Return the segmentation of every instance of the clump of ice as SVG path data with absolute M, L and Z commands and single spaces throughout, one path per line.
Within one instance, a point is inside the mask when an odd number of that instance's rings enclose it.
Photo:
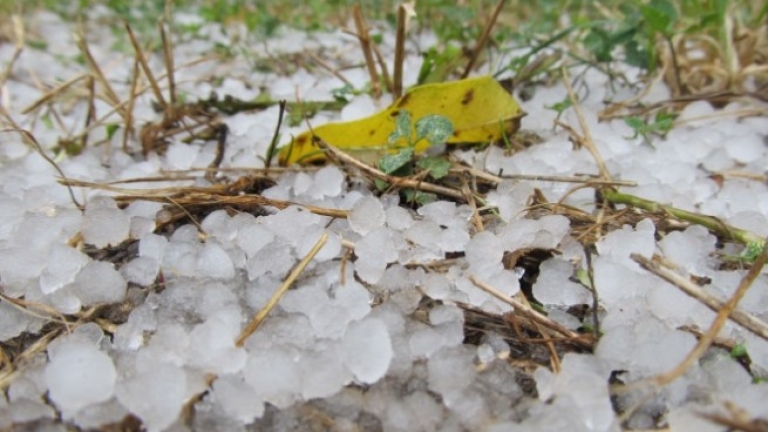
M 342 187 L 345 180 L 345 174 L 338 168 L 334 165 L 328 165 L 314 173 L 312 184 L 306 193 L 310 196 L 317 199 L 328 197 L 337 197 L 342 191 Z
M 605 333 L 598 344 L 595 352 L 596 356 L 605 360 L 613 370 L 621 369 L 631 371 L 632 376 L 640 378 L 665 372 L 678 364 L 696 344 L 696 340 L 693 335 L 677 330 L 671 329 L 651 316 L 643 317 L 643 325 L 635 327 L 627 325 L 613 327 Z
M 50 362 L 45 371 L 45 381 L 49 391 L 50 398 L 62 412 L 65 418 L 72 416 L 82 409 L 95 404 L 106 401 L 114 395 L 117 373 L 112 359 L 105 353 L 99 350 L 92 342 L 75 339 L 64 341 L 49 348 Z
M 383 207 L 380 201 L 373 197 L 365 197 L 356 202 L 348 216 L 348 221 L 353 230 L 359 234 L 364 235 L 374 230 L 383 226 L 386 218 Z
M 249 384 L 256 392 L 254 404 L 258 404 L 260 400 L 268 402 L 279 408 L 287 407 L 296 400 L 301 389 L 301 379 L 297 355 L 279 347 L 272 347 L 268 349 L 258 350 L 250 354 L 243 372 L 245 382 Z
M 615 416 L 611 402 L 607 382 L 610 370 L 598 360 L 592 356 L 569 353 L 562 358 L 562 369 L 559 374 L 553 375 L 548 369 L 538 368 L 534 373 L 538 386 L 539 398 L 544 401 L 554 399 L 551 409 L 575 408 L 577 415 L 570 418 L 578 423 L 571 426 L 571 430 L 602 431 L 608 431 L 614 420 Z
M 86 206 L 84 219 L 81 229 L 84 242 L 93 245 L 98 248 L 102 248 L 112 245 L 116 245 L 129 238 L 131 217 L 122 210 L 118 209 L 114 200 L 108 197 L 97 197 L 90 200 Z
M 368 384 L 374 383 L 383 377 L 386 373 L 392 360 L 393 351 L 389 333 L 385 324 L 376 318 L 367 318 L 350 324 L 342 340 L 341 354 L 344 362 L 358 381 Z
M 246 362 L 246 355 L 245 350 L 234 347 L 234 342 L 241 330 L 241 324 L 242 320 L 239 308 L 234 306 L 221 309 L 213 314 L 203 323 L 196 326 L 190 333 L 190 347 L 187 352 L 188 358 L 187 364 L 194 366 L 211 373 L 222 374 L 230 374 L 240 371 Z
M 86 306 L 95 304 L 119 302 L 124 298 L 127 288 L 127 283 L 117 270 L 115 270 L 113 264 L 105 262 L 91 261 L 84 267 L 80 271 L 75 278 L 73 285 L 73 292 L 78 298 L 82 304 Z
M 145 257 L 138 257 L 133 260 L 123 265 L 120 269 L 120 273 L 126 281 L 143 286 L 150 286 L 156 279 L 160 269 L 160 263 L 153 258 Z
M 569 231 L 570 227 L 570 222 L 568 218 L 558 215 L 548 215 L 537 220 L 527 219 L 513 220 L 503 228 L 499 234 L 504 246 L 504 250 L 513 251 L 525 248 L 555 249 Z
M 175 422 L 178 418 L 184 403 L 189 396 L 187 386 L 188 374 L 178 366 L 156 361 L 151 365 L 147 365 L 135 375 L 120 381 L 116 388 L 116 395 L 121 404 L 140 419 L 149 432 L 159 432 L 165 430 Z
M 49 294 L 74 281 L 76 274 L 87 264 L 90 259 L 88 256 L 73 248 L 65 245 L 57 244 L 52 246 L 48 256 L 48 263 L 40 278 L 40 291 L 44 294 Z
M 252 422 L 254 419 L 262 416 L 264 412 L 264 405 L 263 401 L 257 399 L 257 393 L 251 386 L 247 384 L 241 376 L 237 375 L 224 375 L 217 378 L 212 385 L 211 398 L 226 414 L 244 424 Z
M 357 256 L 355 263 L 355 269 L 359 277 L 364 281 L 370 283 L 377 283 L 383 275 L 388 263 L 395 261 L 398 257 L 394 242 L 390 230 L 386 228 L 378 228 L 368 232 L 355 245 L 355 253 Z
M 637 224 L 635 228 L 626 225 L 620 230 L 613 231 L 600 239 L 596 245 L 598 253 L 603 257 L 610 257 L 617 262 L 633 267 L 633 262 L 629 257 L 630 254 L 637 253 L 649 259 L 655 250 L 655 227 L 652 221 L 648 219 L 644 219 Z
M 574 273 L 574 268 L 570 263 L 560 258 L 556 257 L 543 262 L 540 266 L 540 273 L 533 287 L 533 293 L 535 298 L 544 304 L 559 305 L 589 304 L 592 300 L 592 294 L 582 285 L 571 280 Z
M 497 206 L 501 218 L 506 221 L 510 221 L 521 217 L 534 190 L 533 186 L 529 183 L 518 183 L 507 180 L 500 183 L 494 191 L 489 192 L 487 199 L 488 204 Z

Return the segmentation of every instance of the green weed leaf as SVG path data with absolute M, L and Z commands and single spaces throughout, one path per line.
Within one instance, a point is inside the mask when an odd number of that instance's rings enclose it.
M 428 115 L 417 121 L 415 125 L 417 137 L 417 141 L 423 139 L 427 139 L 431 145 L 436 145 L 445 143 L 447 139 L 451 137 L 454 131 L 453 123 L 447 117 L 440 115 Z
M 413 159 L 414 151 L 412 147 L 408 147 L 403 149 L 396 154 L 386 155 L 379 160 L 379 166 L 380 170 L 387 174 L 393 174 L 407 165 Z
M 426 157 L 418 161 L 417 165 L 421 168 L 429 172 L 429 174 L 433 179 L 437 180 L 447 175 L 450 167 L 450 162 L 444 158 L 434 157 Z
M 393 144 L 402 138 L 406 140 L 410 145 L 412 144 L 410 141 L 411 135 L 410 131 L 411 127 L 411 120 L 410 113 L 406 110 L 400 110 L 395 120 L 395 129 L 389 137 L 388 140 L 389 144 Z

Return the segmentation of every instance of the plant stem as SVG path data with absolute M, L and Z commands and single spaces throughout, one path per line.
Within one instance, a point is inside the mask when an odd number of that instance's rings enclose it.
M 679 220 L 694 223 L 705 227 L 714 233 L 721 236 L 732 239 L 745 245 L 756 243 L 763 244 L 764 239 L 750 231 L 734 227 L 715 217 L 687 211 L 632 195 L 626 194 L 611 190 L 603 190 L 603 197 L 608 201 L 615 204 L 622 204 L 642 209 L 649 212 L 656 213 L 663 212 Z

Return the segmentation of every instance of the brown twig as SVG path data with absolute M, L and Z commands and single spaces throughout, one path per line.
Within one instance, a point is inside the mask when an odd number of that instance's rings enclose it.
M 124 25 L 140 65 L 150 84 L 158 104 L 165 110 L 168 105 L 163 95 L 158 83 L 150 69 L 143 51 L 136 38 L 129 23 L 124 20 Z M 170 75 L 174 71 L 168 71 L 166 75 Z
M 483 48 L 486 44 L 490 35 L 492 29 L 495 24 L 502 9 L 507 0 L 499 0 L 495 9 L 490 19 L 486 24 L 475 45 L 472 51 L 472 55 L 464 71 L 461 76 L 461 80 L 468 77 L 475 65 Z
M 238 347 L 242 347 L 246 339 L 255 332 L 266 317 L 301 273 L 327 242 L 328 237 L 328 233 L 323 233 L 317 242 L 309 252 L 291 272 L 284 282 L 274 293 L 267 303 L 251 321 L 236 339 L 235 344 Z
M 126 114 L 122 140 L 122 148 L 124 152 L 128 154 L 128 141 L 133 132 L 133 112 L 137 95 L 137 88 L 140 80 L 139 61 L 137 56 L 135 54 L 131 78 L 130 93 L 126 110 Z
M 693 282 L 677 273 L 664 267 L 657 260 L 651 260 L 639 255 L 633 255 L 632 259 L 638 263 L 643 268 L 673 285 L 688 295 L 696 299 L 715 312 L 723 310 L 725 303 L 706 292 Z M 730 315 L 730 319 L 742 326 L 763 339 L 768 340 L 768 324 L 755 316 L 741 310 L 735 309 Z
M 393 98 L 397 99 L 401 97 L 403 93 L 403 69 L 405 54 L 405 39 L 410 16 L 414 15 L 413 6 L 409 4 L 399 4 L 397 12 L 396 37 L 394 59 L 393 90 Z
M 15 39 L 15 46 L 13 55 L 6 65 L 5 70 L 0 75 L 0 87 L 4 86 L 13 69 L 14 64 L 21 54 L 24 48 L 25 33 L 22 18 L 18 15 L 13 15 L 11 20 L 13 27 Z
M 340 72 L 314 53 L 307 51 L 306 54 L 313 61 L 327 71 L 346 84 L 351 86 L 352 82 L 343 75 Z
M 571 85 L 567 68 L 561 68 L 563 80 L 565 86 L 579 122 L 583 135 L 580 140 L 590 153 L 596 162 L 601 178 L 607 180 L 612 180 L 611 176 L 607 168 L 592 139 L 589 128 L 587 124 L 579 103 L 578 99 L 575 94 Z
M 181 187 L 150 189 L 131 189 L 117 187 L 107 184 L 68 179 L 64 179 L 59 182 L 72 187 L 84 187 L 108 191 L 125 195 L 114 197 L 117 202 L 132 202 L 138 200 L 158 202 L 168 202 L 169 197 L 182 206 L 196 205 L 203 206 L 217 206 L 228 205 L 248 207 L 257 206 L 270 206 L 280 209 L 284 209 L 290 206 L 300 206 L 315 214 L 339 218 L 346 218 L 349 211 L 308 205 L 294 202 L 272 199 L 257 194 L 242 194 L 237 190 L 231 190 L 231 185 L 215 185 L 207 188 L 197 187 Z
M 161 36 L 163 55 L 169 87 L 168 87 L 170 102 L 166 108 L 167 112 L 166 115 L 170 118 L 175 118 L 174 110 L 176 109 L 176 88 L 174 72 L 175 73 L 173 50 L 172 39 L 168 37 L 165 28 L 165 26 L 162 21 L 158 21 L 158 28 Z
M 563 336 L 575 344 L 588 349 L 592 349 L 594 345 L 594 340 L 589 336 L 581 335 L 571 330 L 543 315 L 519 301 L 508 296 L 494 287 L 482 281 L 474 275 L 470 275 L 468 279 L 479 288 L 487 292 L 502 301 L 508 304 L 533 321 L 545 327 L 550 330 Z
M 372 96 L 377 99 L 381 96 L 381 89 L 380 80 L 372 52 L 370 35 L 359 4 L 353 7 L 353 13 L 358 40 L 359 40 L 371 81 Z
M 589 176 L 579 177 L 536 175 L 508 174 L 497 176 L 476 168 L 467 167 L 465 168 L 451 168 L 449 172 L 454 173 L 468 172 L 473 175 L 484 180 L 498 184 L 505 180 L 523 180 L 549 182 L 582 183 L 587 185 L 604 186 L 614 186 L 637 187 L 637 182 L 629 180 L 606 180 Z
M 98 64 L 93 57 L 83 35 L 78 33 L 76 33 L 75 38 L 77 44 L 84 56 L 93 76 L 94 76 L 101 86 L 106 99 L 124 119 L 126 115 L 122 103 L 109 82 L 106 78 Z
M 657 387 L 662 387 L 667 385 L 682 375 L 704 354 L 727 321 L 735 309 L 741 299 L 746 293 L 756 278 L 758 277 L 768 258 L 768 247 L 763 247 L 762 251 L 740 283 L 733 295 L 725 305 L 719 310 L 715 319 L 709 329 L 699 340 L 697 344 L 691 352 L 676 366 L 670 370 L 653 378 L 653 382 Z M 631 257 L 635 259 L 640 255 L 632 254 Z

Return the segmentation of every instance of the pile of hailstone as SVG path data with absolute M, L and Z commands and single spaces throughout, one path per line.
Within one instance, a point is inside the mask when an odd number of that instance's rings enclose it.
M 612 373 L 627 383 L 665 372 L 682 360 L 697 340 L 680 326 L 709 327 L 715 313 L 639 267 L 629 256 L 658 254 L 677 265 L 679 273 L 712 280 L 702 289 L 726 299 L 747 271 L 721 268 L 716 237 L 698 225 L 663 235 L 649 218 L 610 232 L 597 242 L 592 264 L 601 310 L 601 338 L 593 354 L 567 352 L 557 374 L 544 366 L 519 368 L 505 335 L 487 331 L 477 345 L 464 344 L 465 313 L 458 305 L 467 304 L 498 316 L 511 307 L 474 286 L 471 275 L 513 296 L 519 291 L 521 271 L 504 267 L 503 253 L 534 248 L 559 250 L 542 264 L 532 292 L 558 322 L 574 330 L 583 324 L 563 310 L 592 302 L 592 294 L 571 277 L 587 260 L 567 217 L 558 215 L 526 219 L 526 203 L 536 187 L 547 199 L 594 211 L 594 191 L 559 182 L 505 180 L 486 197 L 499 214 L 479 233 L 472 224 L 470 206 L 440 200 L 414 210 L 402 204 L 397 194 L 375 194 L 363 179 L 336 166 L 283 173 L 263 196 L 349 212 L 346 219 L 316 215 L 300 205 L 254 213 L 215 210 L 168 233 L 155 230 L 163 204 L 140 200 L 119 207 L 112 192 L 94 189 L 73 190 L 86 209 L 78 211 L 51 165 L 14 133 L 3 133 L 0 148 L 0 339 L 4 350 L 37 340 L 39 347 L 3 366 L 0 429 L 24 425 L 37 430 L 96 429 L 132 418 L 150 431 L 336 430 L 409 431 L 613 431 L 667 426 L 676 431 L 724 431 L 698 414 L 724 412 L 724 402 L 733 402 L 751 417 L 768 418 L 768 385 L 758 382 L 723 349 L 712 349 L 681 378 L 643 400 L 632 392 L 611 397 L 608 386 Z M 667 138 L 644 143 L 623 121 L 597 122 L 603 100 L 631 97 L 629 89 L 610 90 L 607 76 L 591 69 L 582 76 L 589 91 L 581 104 L 593 139 L 613 178 L 636 181 L 631 194 L 711 215 L 762 236 L 768 235 L 768 189 L 764 183 L 742 178 L 711 179 L 710 173 L 734 169 L 761 174 L 768 163 L 766 118 L 735 119 L 736 103 L 717 111 L 705 102 L 690 103 Z M 48 49 L 23 50 L 2 90 L 2 105 L 22 128 L 28 129 L 68 178 L 101 183 L 149 177 L 208 166 L 215 156 L 215 143 L 170 141 L 166 152 L 140 156 L 138 141 L 129 140 L 130 156 L 121 150 L 122 133 L 115 133 L 109 146 L 89 147 L 78 156 L 53 155 L 57 139 L 85 124 L 86 99 L 50 102 L 53 125 L 21 112 L 44 94 L 45 87 L 84 73 L 72 35 L 73 26 L 50 14 L 38 13 L 32 22 Z M 556 113 L 546 108 L 563 99 L 564 87 L 537 88 L 532 99 L 523 102 L 525 129 L 539 133 L 545 141 L 511 155 L 500 149 L 454 151 L 454 158 L 491 173 L 571 176 L 598 173 L 593 157 L 584 149 L 575 149 L 566 133 L 552 128 Z M 331 91 L 345 84 L 330 73 L 299 68 L 289 76 L 254 71 L 244 58 L 223 62 L 198 62 L 176 71 L 177 88 L 188 100 L 207 98 L 211 91 L 248 100 L 267 90 L 274 99 L 332 100 Z M 175 65 L 185 65 L 238 38 L 273 56 L 311 51 L 342 65 L 360 64 L 357 42 L 342 32 L 310 35 L 288 30 L 258 44 L 234 29 L 195 22 L 194 16 L 177 15 L 179 22 L 201 24 L 199 36 L 176 41 Z M 230 131 L 221 168 L 260 168 L 277 121 L 278 108 L 223 117 Z M 114 34 L 96 26 L 86 33 L 90 49 L 122 101 L 128 99 L 133 56 L 113 51 Z M 239 349 L 233 340 L 325 232 L 330 238 L 260 327 Z M 756 370 L 768 367 L 768 342 L 730 322 L 719 336 L 744 344 Z M 361 94 L 339 113 L 319 113 L 312 124 L 369 115 L 387 103 Z M 766 319 L 768 278 L 761 274 L 739 308 Z M 157 120 L 149 92 L 135 100 L 136 124 Z M 193 180 L 127 183 L 131 189 L 210 185 L 201 177 Z M 405 63 L 406 84 L 414 83 L 421 59 L 412 45 Z M 366 86 L 367 74 L 361 66 L 343 71 L 355 88 Z M 660 83 L 642 98 L 647 104 L 667 99 L 667 89 Z M 0 60 L 11 61 L 14 45 L 0 43 Z M 393 35 L 385 33 L 382 50 L 391 59 Z M 105 116 L 112 107 L 97 98 L 96 116 Z M 432 34 L 417 37 L 422 48 L 437 42 Z M 98 127 L 89 135 L 92 143 L 108 136 Z M 149 58 L 153 69 L 163 71 L 160 56 Z M 577 126 L 575 115 L 568 110 L 561 120 Z M 456 256 L 437 271 L 428 264 Z M 622 420 L 617 413 L 632 408 L 634 414 Z M 283 136 L 298 133 L 299 128 L 284 128 Z M 115 113 L 103 123 L 122 121 Z M 109 259 L 122 249 L 124 258 Z

